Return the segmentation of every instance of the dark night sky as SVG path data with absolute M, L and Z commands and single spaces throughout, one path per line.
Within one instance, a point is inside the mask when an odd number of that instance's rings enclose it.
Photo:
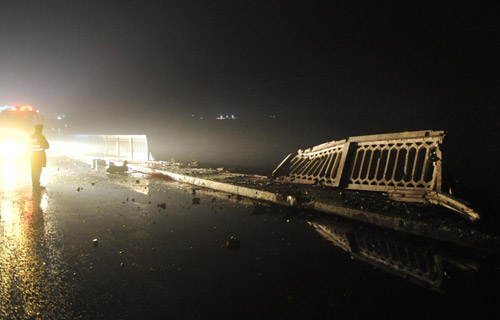
M 415 3 L 411 5 L 397 1 L 380 1 L 367 5 L 356 5 L 349 1 L 250 1 L 82 1 L 2 1 L 0 26 L 1 56 L 1 95 L 5 103 L 32 104 L 50 112 L 122 108 L 133 110 L 141 108 L 149 112 L 174 112 L 179 114 L 232 112 L 246 117 L 257 111 L 268 113 L 302 113 L 301 108 L 334 117 L 345 113 L 337 109 L 348 108 L 357 115 L 375 109 L 386 112 L 415 108 L 453 110 L 443 95 L 480 95 L 498 84 L 496 61 L 498 54 L 498 5 L 493 2 L 474 2 L 464 6 Z
M 499 1 L 471 1 L 459 5 L 457 1 L 441 2 L 372 1 L 370 5 L 347 1 L 48 1 L 0 1 L 0 104 L 29 104 L 38 107 L 47 115 L 67 114 L 79 131 L 110 133 L 149 133 L 157 150 L 163 146 L 174 156 L 199 158 L 215 162 L 214 153 L 223 154 L 226 162 L 246 163 L 276 163 L 289 152 L 323 142 L 353 135 L 427 129 L 447 130 L 457 146 L 466 137 L 477 146 L 456 149 L 457 154 L 470 154 L 487 146 L 498 150 L 500 123 L 498 108 Z M 211 118 L 219 114 L 236 114 L 240 119 L 238 124 L 193 124 L 192 114 Z M 487 152 L 461 161 L 496 161 L 498 153 Z M 279 116 L 277 120 L 268 120 L 272 114 Z

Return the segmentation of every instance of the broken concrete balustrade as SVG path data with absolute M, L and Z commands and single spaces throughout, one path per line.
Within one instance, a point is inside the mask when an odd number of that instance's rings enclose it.
M 443 181 L 443 159 L 442 146 L 445 135 L 445 131 L 419 131 L 351 137 L 343 140 L 329 142 L 304 150 L 298 150 L 297 154 L 289 154 L 273 172 L 273 177 L 292 183 L 321 185 L 340 189 L 370 191 L 387 193 L 391 199 L 398 201 L 428 203 L 443 206 L 458 213 L 472 221 L 479 220 L 479 214 L 472 209 L 468 203 L 443 192 L 446 181 Z

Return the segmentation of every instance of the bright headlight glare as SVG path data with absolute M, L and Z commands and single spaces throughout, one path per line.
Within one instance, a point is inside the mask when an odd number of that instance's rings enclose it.
M 16 159 L 26 155 L 28 142 L 28 136 L 25 132 L 14 130 L 0 130 L 0 159 Z
M 0 157 L 3 159 L 15 159 L 25 155 L 26 151 L 26 144 L 22 144 L 15 141 L 6 141 L 0 144 Z

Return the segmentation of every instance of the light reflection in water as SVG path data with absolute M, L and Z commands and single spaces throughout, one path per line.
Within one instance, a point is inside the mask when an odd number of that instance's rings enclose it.
M 1 174 L 0 179 L 0 191 L 4 192 L 8 192 L 12 191 L 17 188 L 31 186 L 30 165 L 27 159 L 22 158 L 15 161 L 16 160 L 4 161 L 0 161 L 0 170 Z
M 6 161 L 2 163 L 2 177 L 1 186 L 2 190 L 10 190 L 14 189 L 16 180 L 17 172 L 17 166 L 15 162 L 13 161 Z
M 28 198 L 22 199 L 9 197 L 1 203 L 1 211 L 2 217 L 1 221 L 2 239 L 0 250 L 0 276 L 1 308 L 2 316 L 10 318 L 25 318 L 41 316 L 47 300 L 45 291 L 43 269 L 39 250 L 39 246 L 44 237 L 43 214 L 38 209 L 38 200 L 41 196 L 37 196 L 38 199 Z
M 61 253 L 57 246 L 53 222 L 47 221 L 43 211 L 50 209 L 48 205 L 48 195 L 44 192 L 40 193 L 32 192 L 29 174 L 21 172 L 19 164 L 4 162 L 1 165 L 2 176 L 0 186 L 0 319 L 67 318 L 65 314 L 61 313 L 67 303 L 65 286 L 59 285 L 63 270 Z

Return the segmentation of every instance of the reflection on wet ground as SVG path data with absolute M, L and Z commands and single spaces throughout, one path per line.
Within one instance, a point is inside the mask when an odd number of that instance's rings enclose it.
M 351 254 L 354 259 L 366 262 L 380 270 L 392 273 L 418 285 L 443 293 L 446 291 L 445 278 L 451 279 L 448 275 L 454 277 L 452 270 L 457 269 L 472 279 L 479 270 L 480 258 L 476 255 L 455 254 L 421 239 L 367 226 L 358 229 L 356 225 L 338 221 L 333 222 L 328 220 L 321 222 L 309 222 L 325 239 L 330 241 L 336 246 Z
M 0 317 L 4 319 L 22 319 L 49 318 L 70 319 L 72 314 L 68 299 L 71 295 L 71 281 L 65 281 L 65 272 L 60 250 L 60 243 L 50 217 L 46 219 L 44 210 L 47 206 L 48 194 L 32 192 L 30 184 L 24 178 L 27 167 L 11 162 L 4 162 L 2 168 L 2 174 L 0 206 L 0 294 L 1 298 Z
M 10 319 L 228 319 L 316 319 L 373 317 L 377 316 L 410 318 L 475 317 L 491 318 L 498 313 L 499 297 L 485 292 L 499 284 L 499 265 L 496 257 L 479 251 L 405 235 L 311 212 L 297 212 L 219 193 L 137 174 L 110 174 L 92 170 L 87 165 L 64 159 L 53 159 L 42 178 L 48 189 L 40 194 L 32 194 L 25 168 L 2 166 L 0 250 L 1 318 Z M 241 241 L 238 249 L 229 250 L 225 245 L 232 235 Z

